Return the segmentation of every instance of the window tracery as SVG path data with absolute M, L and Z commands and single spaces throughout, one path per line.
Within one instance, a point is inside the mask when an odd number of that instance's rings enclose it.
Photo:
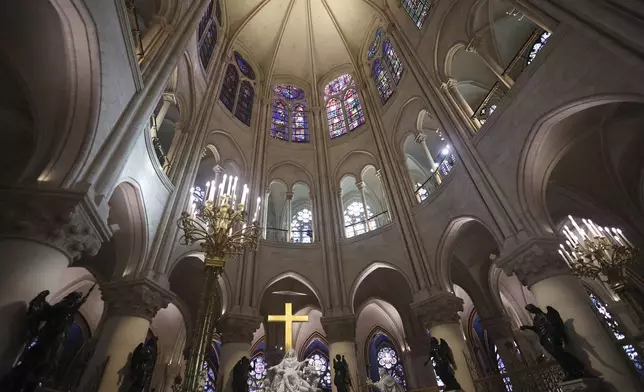
M 541 50 L 542 50 L 547 41 L 550 37 L 552 35 L 548 31 L 544 31 L 539 37 L 538 41 L 532 45 L 532 46 L 528 55 L 527 62 L 527 64 L 530 64 Z
M 212 0 L 201 18 L 198 28 L 197 42 L 200 61 L 204 69 L 208 67 L 217 43 L 218 29 L 221 23 L 221 10 L 218 1 Z M 213 14 L 213 7 L 215 12 Z
M 353 78 L 348 74 L 344 74 L 333 80 L 325 87 L 324 92 L 326 105 L 327 119 L 329 130 L 330 138 L 335 138 L 355 129 L 365 123 L 365 119 L 359 96 Z
M 365 207 L 362 202 L 354 201 L 347 206 L 344 211 L 344 217 L 345 233 L 347 238 L 363 234 L 365 233 L 367 229 L 365 219 Z M 373 215 L 369 206 L 367 204 L 366 211 L 367 218 L 371 218 Z
M 433 0 L 403 0 L 402 5 L 418 29 L 421 29 L 423 26 L 429 10 L 433 4 Z
M 228 64 L 220 93 L 220 99 L 226 108 L 239 120 L 246 125 L 250 127 L 252 116 L 252 112 L 254 101 L 254 84 L 255 74 L 252 68 L 244 58 L 236 51 L 233 53 L 234 61 Z
M 293 215 L 291 225 L 291 241 L 295 243 L 312 243 L 312 212 L 308 208 L 304 208 L 299 211 Z
M 381 27 L 376 30 L 367 56 L 371 64 L 372 76 L 383 105 L 387 102 L 400 82 L 404 72 L 404 66 L 396 52 L 391 41 L 386 35 Z
M 319 383 L 319 387 L 324 390 L 331 391 L 331 378 L 329 366 L 329 361 L 327 357 L 319 353 L 316 352 L 307 358 L 312 360 L 314 368 L 320 377 Z
M 397 352 L 391 347 L 387 345 L 382 345 L 379 349 L 377 354 L 378 366 L 385 369 L 405 390 L 407 389 L 406 380 L 403 367 L 401 361 L 399 360 Z
M 251 369 L 249 373 L 249 377 L 247 382 L 249 386 L 249 392 L 261 392 L 263 389 L 262 385 L 264 380 L 266 376 L 266 364 L 264 356 L 262 352 L 260 352 L 251 359 L 250 364 Z
M 273 90 L 273 107 L 271 124 L 271 137 L 289 142 L 289 129 L 290 131 L 290 141 L 300 143 L 306 143 L 310 141 L 307 104 L 304 90 L 300 88 L 290 85 L 285 84 L 275 86 Z

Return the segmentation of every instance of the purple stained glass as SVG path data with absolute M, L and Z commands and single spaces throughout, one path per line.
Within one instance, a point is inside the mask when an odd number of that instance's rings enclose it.
M 371 43 L 370 44 L 368 54 L 368 58 L 370 59 L 374 57 L 378 51 L 381 43 L 382 41 L 383 33 L 382 28 L 378 28 Z
M 403 65 L 393 47 L 390 41 L 388 39 L 384 41 L 383 46 L 384 59 L 388 66 L 390 72 L 393 78 L 395 83 L 398 84 L 401 80 L 404 68 Z
M 273 101 L 272 112 L 271 137 L 276 138 L 274 139 L 288 140 L 288 109 L 285 103 L 281 100 Z
M 382 103 L 385 104 L 393 93 L 393 87 L 391 81 L 389 77 L 382 67 L 380 60 L 375 60 L 372 66 L 372 76 L 376 84 Z
M 340 100 L 333 98 L 328 101 L 326 105 L 327 117 L 329 129 L 330 137 L 333 138 L 340 136 L 346 133 L 346 129 L 345 122 L 343 117 L 342 106 Z
M 355 85 L 352 78 L 349 74 L 344 74 L 335 79 L 328 84 L 324 89 L 325 99 L 327 99 L 332 96 L 339 94 L 349 86 Z
M 418 29 L 422 28 L 424 24 L 425 20 L 430 9 L 433 4 L 434 0 L 403 0 L 402 5 Z
M 238 67 L 242 74 L 251 80 L 254 80 L 256 76 L 255 75 L 254 71 L 250 65 L 248 63 L 239 53 L 235 51 L 233 54 Z
M 302 104 L 298 104 L 293 107 L 292 116 L 292 141 L 297 142 L 304 143 L 309 142 L 309 131 L 307 115 L 306 107 Z
M 199 54 L 201 63 L 204 68 L 207 68 L 214 52 L 215 47 L 217 42 L 217 26 L 214 22 L 210 23 L 204 35 L 199 43 Z
M 237 104 L 235 112 L 235 117 L 239 119 L 243 123 L 248 126 L 250 126 L 252 114 L 252 110 L 254 99 L 254 90 L 250 82 L 245 80 L 241 82 L 239 91 L 239 95 L 237 99 Z
M 236 68 L 233 64 L 229 64 L 227 68 L 222 87 L 220 94 L 220 99 L 224 105 L 228 110 L 232 112 L 239 82 L 239 77 L 238 72 Z
M 278 85 L 274 87 L 274 93 L 276 97 L 283 98 L 289 101 L 294 101 L 301 100 L 305 98 L 305 93 L 303 89 L 290 85 Z
M 263 383 L 266 376 L 266 370 L 267 368 L 263 353 L 260 353 L 251 359 L 250 366 L 249 376 L 247 382 L 249 386 L 249 392 L 257 392 L 262 391 Z
M 349 131 L 353 130 L 359 126 L 365 123 L 365 120 L 360 101 L 356 89 L 350 89 L 345 92 L 344 98 L 344 103 L 347 116 L 349 124 L 348 125 Z

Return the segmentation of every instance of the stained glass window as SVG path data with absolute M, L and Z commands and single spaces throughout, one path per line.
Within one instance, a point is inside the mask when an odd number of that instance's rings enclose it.
M 324 94 L 326 99 L 335 95 L 338 95 L 349 86 L 355 85 L 352 78 L 349 74 L 344 74 L 333 80 L 325 87 Z
M 344 103 L 348 121 L 349 122 L 348 127 L 350 131 L 365 123 L 364 115 L 362 110 L 361 105 L 359 98 L 355 89 L 350 89 L 345 92 L 344 98 Z
M 309 132 L 307 114 L 305 105 L 299 104 L 294 106 L 292 114 L 292 141 L 301 143 L 305 142 L 309 142 Z
M 368 54 L 368 58 L 370 59 L 374 57 L 378 51 L 382 40 L 383 33 L 382 28 L 378 28 L 371 43 L 370 44 Z
M 205 12 L 203 14 L 198 27 L 198 33 L 197 37 L 198 49 L 200 61 L 205 70 L 207 67 L 214 52 L 215 47 L 217 43 L 217 33 L 218 25 L 213 18 L 213 13 L 214 1 L 211 1 Z M 217 2 L 217 11 L 219 11 L 218 4 Z
M 393 47 L 389 39 L 384 41 L 383 46 L 384 59 L 388 66 L 395 83 L 398 84 L 401 80 L 404 68 L 403 65 Z
M 198 29 L 198 41 L 200 41 L 202 36 L 211 20 L 213 8 L 213 2 L 212 0 L 203 15 L 200 21 Z
M 263 389 L 263 382 L 266 376 L 266 364 L 265 359 L 263 353 L 259 353 L 251 359 L 250 364 L 251 369 L 249 373 L 249 377 L 247 382 L 249 386 L 249 392 L 261 392 Z
M 305 98 L 305 93 L 303 89 L 296 87 L 292 85 L 278 85 L 274 87 L 274 92 L 275 96 L 283 97 L 285 100 L 292 101 L 301 100 Z
M 402 5 L 412 20 L 419 29 L 422 28 L 426 18 L 429 10 L 434 0 L 403 0 Z
M 215 345 L 211 345 L 205 357 L 203 366 L 202 370 L 205 383 L 204 392 L 216 392 L 216 378 L 218 371 L 218 357 L 216 351 L 216 342 Z
M 384 368 L 396 381 L 406 389 L 406 379 L 404 373 L 404 369 L 402 365 L 399 360 L 398 355 L 394 349 L 388 346 L 383 345 L 378 351 L 377 356 L 379 368 Z
M 345 234 L 346 238 L 350 238 L 354 236 L 364 234 L 366 231 L 366 225 L 364 219 L 364 214 L 365 210 L 362 202 L 354 201 L 347 206 L 344 212 L 344 216 Z M 370 210 L 369 206 L 367 206 L 367 216 L 370 217 L 373 215 Z
M 376 84 L 382 103 L 386 103 L 393 93 L 393 87 L 390 79 L 388 75 L 383 68 L 380 59 L 373 61 L 372 68 L 372 76 Z
M 342 106 L 340 100 L 333 98 L 326 103 L 327 118 L 329 126 L 330 137 L 333 138 L 340 136 L 346 133 L 346 128 L 342 110 Z
M 528 55 L 527 64 L 530 64 L 541 50 L 542 50 L 547 41 L 550 37 L 551 33 L 545 31 L 539 36 L 539 40 L 534 44 L 533 45 Z
M 248 63 L 239 53 L 235 51 L 233 54 L 238 67 L 244 76 L 245 76 L 251 80 L 255 80 L 255 74 L 253 69 L 252 68 Z
M 239 82 L 239 76 L 238 72 L 236 68 L 233 64 L 229 64 L 227 68 L 222 87 L 220 94 L 220 99 L 226 108 L 232 112 Z
M 254 90 L 250 82 L 244 80 L 240 86 L 239 96 L 237 101 L 237 105 L 235 113 L 235 117 L 237 118 L 246 125 L 250 127 L 251 120 L 253 103 L 254 99 Z
M 618 322 L 608 310 L 606 304 L 593 294 L 589 293 L 590 298 L 594 305 L 598 314 L 612 333 L 614 337 L 617 341 L 624 341 L 626 338 L 620 327 Z M 625 355 L 629 358 L 633 365 L 640 375 L 644 375 L 644 360 L 640 355 L 636 348 L 631 344 L 622 344 Z
M 272 114 L 271 137 L 278 139 L 284 140 L 288 140 L 288 110 L 285 103 L 282 101 L 278 100 L 273 102 Z
M 302 209 L 292 216 L 291 229 L 291 242 L 296 243 L 312 243 L 312 213 L 307 207 Z
M 307 358 L 313 361 L 313 366 L 320 377 L 318 388 L 329 391 L 331 390 L 331 378 L 328 358 L 316 352 Z

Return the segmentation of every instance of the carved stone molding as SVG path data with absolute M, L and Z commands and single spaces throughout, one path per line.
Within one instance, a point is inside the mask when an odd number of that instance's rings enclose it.
M 251 316 L 236 314 L 226 314 L 217 324 L 216 331 L 222 335 L 222 344 L 231 343 L 246 343 L 250 344 L 252 341 L 254 332 L 258 329 L 262 321 L 262 317 Z
M 440 292 L 433 295 L 429 298 L 421 302 L 411 304 L 412 312 L 417 316 L 419 320 L 425 327 L 430 329 L 437 325 L 456 323 L 460 322 L 460 318 L 458 312 L 463 310 L 463 305 L 464 301 L 460 298 L 449 292 Z
M 525 242 L 514 249 L 506 255 L 502 255 L 501 259 L 497 262 L 497 266 L 503 269 L 508 276 L 515 274 L 521 283 L 529 288 L 534 284 L 550 277 L 558 275 L 569 274 L 570 270 L 558 252 L 560 241 L 555 237 L 544 237 L 540 238 L 533 238 Z
M 352 314 L 351 316 L 329 317 L 323 317 L 321 320 L 322 325 L 325 332 L 328 343 L 353 341 L 355 340 L 356 324 L 355 318 Z
M 107 303 L 109 316 L 131 316 L 143 318 L 151 321 L 160 309 L 166 308 L 173 298 L 172 294 L 154 282 L 148 279 L 138 279 L 134 280 L 127 280 L 107 283 L 101 285 L 102 299 Z
M 78 260 L 83 257 L 90 257 L 96 255 L 102 243 L 109 240 L 110 232 L 87 193 L 82 191 L 61 190 L 5 189 L 0 191 L 0 238 L 16 238 L 32 240 L 54 247 L 68 256 L 71 262 Z

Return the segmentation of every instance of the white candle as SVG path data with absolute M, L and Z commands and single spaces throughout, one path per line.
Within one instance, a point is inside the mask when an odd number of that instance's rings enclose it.
M 226 185 L 228 179 L 228 175 L 226 174 L 224 174 L 222 185 L 222 192 L 221 196 L 225 195 Z
M 633 247 L 633 244 L 626 238 L 621 229 L 617 229 L 617 232 L 625 242 L 627 244 L 631 247 Z
M 243 189 L 241 200 L 240 204 L 243 206 L 246 204 L 246 199 L 248 195 L 249 189 L 246 184 L 244 184 Z
M 233 209 L 236 203 L 236 193 L 238 178 L 237 175 L 234 179 L 232 186 L 232 201 Z
M 233 178 L 232 175 L 231 175 L 228 180 L 227 190 L 226 191 L 226 195 L 230 195 L 231 194 Z
M 257 203 L 253 218 L 253 222 L 257 221 L 258 214 L 259 214 L 261 199 L 261 197 L 258 197 L 257 199 Z

